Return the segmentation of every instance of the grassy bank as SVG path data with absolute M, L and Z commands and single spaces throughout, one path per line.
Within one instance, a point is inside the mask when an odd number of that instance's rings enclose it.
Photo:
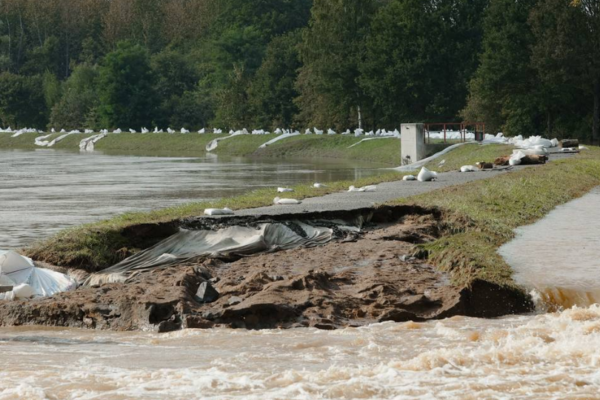
M 12 139 L 12 133 L 0 133 L 0 149 L 16 149 L 27 150 L 41 149 L 45 148 L 35 145 L 35 138 L 41 135 L 34 133 L 26 133 Z M 52 147 L 56 149 L 69 149 L 78 150 L 80 141 L 85 138 L 92 136 L 91 134 L 79 134 L 77 135 L 72 135 L 65 138 Z M 54 133 L 44 140 L 51 141 L 62 135 L 61 133 Z
M 130 213 L 117 216 L 111 219 L 63 231 L 56 235 L 27 249 L 27 254 L 39 260 L 58 265 L 89 268 L 95 270 L 107 267 L 121 260 L 124 255 L 138 250 L 122 232 L 130 227 L 142 224 L 156 224 L 201 215 L 206 207 L 228 207 L 235 209 L 253 208 L 271 204 L 275 193 L 273 189 L 261 189 L 240 196 L 209 202 L 201 202 L 141 213 Z M 361 186 L 400 179 L 404 175 L 390 170 L 387 174 L 355 181 L 330 183 L 326 189 L 316 189 L 307 185 L 295 186 L 294 197 L 300 199 L 346 190 L 350 185 Z M 471 149 L 473 159 L 481 159 L 490 156 L 490 151 L 500 154 L 505 151 L 504 146 L 488 146 L 468 145 Z M 464 158 L 463 151 L 455 150 L 446 155 L 446 163 L 454 163 L 454 156 Z
M 368 162 L 382 166 L 391 167 L 400 165 L 400 141 L 394 138 L 378 139 L 363 142 L 351 148 L 366 137 L 357 138 L 353 136 L 331 135 L 302 135 L 281 140 L 266 148 L 260 149 L 261 145 L 273 139 L 274 135 L 245 135 L 221 141 L 218 147 L 212 153 L 217 155 L 277 159 L 318 159 Z M 214 139 L 226 137 L 228 135 L 167 133 L 157 134 L 151 133 L 143 135 L 139 134 L 123 133 L 111 134 L 96 143 L 96 150 L 124 154 L 179 156 L 200 156 L 205 154 L 207 144 Z M 28 150 L 42 148 L 35 145 L 35 139 L 38 135 L 34 133 L 28 133 L 12 139 L 12 133 L 0 133 L 0 149 L 19 149 Z M 92 134 L 74 134 L 56 144 L 53 148 L 78 150 L 80 141 Z M 432 154 L 445 148 L 447 144 L 437 143 L 430 145 L 429 153 Z M 47 140 L 53 140 L 62 134 L 54 133 Z
M 581 196 L 600 184 L 600 148 L 593 149 L 575 158 L 555 161 L 538 168 L 530 168 L 495 178 L 440 190 L 427 194 L 397 201 L 393 204 L 415 204 L 440 208 L 444 213 L 444 237 L 434 243 L 423 246 L 431 261 L 442 270 L 452 272 L 457 284 L 467 284 L 475 279 L 480 279 L 506 286 L 514 286 L 511 269 L 497 253 L 498 248 L 514 238 L 514 228 L 531 224 L 542 218 L 557 206 Z

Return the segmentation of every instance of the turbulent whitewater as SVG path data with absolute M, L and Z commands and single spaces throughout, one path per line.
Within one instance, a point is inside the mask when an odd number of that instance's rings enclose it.
M 600 385 L 600 307 L 593 306 L 585 309 L 573 309 L 560 313 L 486 320 L 457 317 L 437 322 L 421 323 L 385 323 L 362 328 L 333 331 L 306 329 L 279 331 L 184 331 L 163 335 L 134 333 L 130 334 L 69 330 L 44 330 L 29 328 L 0 330 L 0 399 L 76 398 L 81 399 L 204 399 L 435 398 L 446 397 L 467 399 L 490 398 L 596 398 Z

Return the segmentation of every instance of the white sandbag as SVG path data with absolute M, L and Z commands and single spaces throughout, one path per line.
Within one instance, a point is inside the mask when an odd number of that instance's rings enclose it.
M 472 165 L 468 165 L 466 166 L 462 166 L 460 170 L 461 173 L 471 172 L 475 172 L 478 170 L 477 167 L 476 167 Z
M 13 292 L 14 299 L 27 299 L 31 298 L 35 296 L 35 291 L 30 285 L 26 284 L 21 284 L 13 288 L 12 292 Z
M 277 190 L 278 193 L 283 193 L 292 192 L 295 190 L 291 188 L 285 188 L 279 187 Z
M 362 188 L 357 188 L 354 186 L 350 186 L 348 192 L 374 192 L 377 190 L 376 186 L 372 185 L 368 185 L 370 186 L 360 187 Z
M 327 185 L 325 185 L 320 183 L 316 183 L 312 186 L 315 188 L 327 188 Z
M 580 145 L 579 148 L 579 150 L 589 150 L 589 148 L 583 145 Z
M 407 175 L 403 177 L 403 181 L 415 181 L 418 179 L 413 175 Z
M 551 140 L 552 146 L 553 147 L 558 147 L 559 145 L 559 141 L 555 138 Z
M 277 197 L 274 200 L 274 204 L 277 205 L 296 205 L 301 204 L 301 201 L 294 199 L 284 199 Z
M 234 213 L 231 209 L 227 208 L 219 209 L 213 208 L 209 208 L 211 209 L 205 209 L 204 214 L 210 216 L 232 215 L 234 215 Z
M 427 168 L 423 167 L 418 175 L 417 180 L 421 182 L 425 182 L 432 181 L 436 179 L 437 179 L 437 173 L 429 170 Z
M 509 161 L 509 165 L 512 166 L 516 166 L 521 164 L 522 162 L 523 161 L 519 158 L 520 159 L 514 158 L 510 158 Z

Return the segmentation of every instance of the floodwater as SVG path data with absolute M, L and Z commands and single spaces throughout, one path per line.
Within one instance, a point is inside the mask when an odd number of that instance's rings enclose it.
M 532 289 L 540 304 L 552 310 L 578 305 L 586 306 L 600 302 L 600 188 L 596 188 L 587 195 L 556 208 L 543 219 L 532 225 L 517 229 L 517 238 L 500 249 L 500 253 L 515 272 L 514 278 L 519 284 Z
M 126 212 L 163 208 L 189 202 L 220 198 L 237 195 L 257 188 L 351 179 L 375 175 L 385 171 L 372 166 L 343 163 L 328 163 L 309 161 L 259 161 L 211 156 L 204 156 L 196 158 L 180 158 L 114 155 L 99 153 L 82 153 L 48 149 L 33 151 L 14 151 L 0 150 L 0 248 L 7 249 L 23 247 L 35 240 L 47 237 L 64 228 L 103 219 Z
M 308 329 L 285 331 L 185 331 L 162 335 L 138 333 L 115 333 L 66 330 L 2 329 L 0 335 L 0 399 L 307 399 L 501 399 L 598 398 L 600 385 L 600 307 L 594 306 L 586 309 L 573 309 L 559 313 L 485 320 L 457 317 L 447 320 L 424 323 L 385 323 L 362 328 L 330 331 Z
M 537 224 L 519 230 L 517 239 L 501 249 L 501 253 L 515 269 L 517 281 L 531 288 L 541 305 L 539 313 L 488 320 L 460 317 L 424 323 L 388 323 L 336 331 L 322 331 L 311 329 L 251 331 L 237 330 L 190 330 L 166 334 L 105 332 L 27 327 L 0 329 L 0 399 L 412 399 L 559 399 L 600 399 L 600 306 L 594 304 L 600 292 L 599 248 L 600 238 L 600 188 L 588 195 L 559 208 Z M 130 209 L 141 209 L 198 198 L 217 197 L 259 186 L 332 179 L 368 171 L 290 163 L 273 165 L 244 161 L 184 160 L 143 157 L 137 158 L 52 152 L 39 154 L 13 152 L 3 153 L 2 166 L 7 164 L 5 157 L 12 157 L 11 171 L 1 168 L 0 216 L 13 222 L 7 226 L 23 243 L 30 239 L 29 227 L 36 227 L 41 237 L 62 224 L 73 224 Z M 0 238 L 6 242 L 6 233 L 0 230 Z

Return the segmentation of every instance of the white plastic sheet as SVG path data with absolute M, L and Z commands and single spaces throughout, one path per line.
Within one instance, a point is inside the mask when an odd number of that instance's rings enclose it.
M 225 256 L 231 254 L 242 256 L 281 249 L 282 250 L 326 244 L 334 238 L 333 228 L 312 226 L 298 221 L 285 223 L 264 223 L 256 227 L 234 226 L 215 231 L 205 230 L 183 230 L 152 247 L 133 256 L 110 268 L 91 276 L 84 284 L 91 285 L 125 281 L 132 272 L 144 270 L 149 270 L 159 267 L 174 265 L 190 260 L 208 256 L 216 257 Z M 340 229 L 355 230 L 356 228 L 340 226 Z
M 63 274 L 43 268 L 39 268 L 35 267 L 31 259 L 22 256 L 12 251 L 0 251 L 0 285 L 5 286 L 11 286 L 15 289 L 11 292 L 0 294 L 0 300 L 5 299 L 20 298 L 28 293 L 28 288 L 22 285 L 28 285 L 33 290 L 34 296 L 50 296 L 60 292 L 70 291 L 76 288 L 77 284 L 75 280 Z

